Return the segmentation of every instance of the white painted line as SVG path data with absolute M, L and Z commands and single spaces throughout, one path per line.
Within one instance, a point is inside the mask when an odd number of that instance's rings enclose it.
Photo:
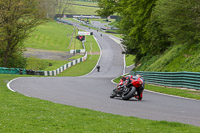
M 97 38 L 95 38 L 94 34 L 93 36 L 99 47 L 100 51 L 100 56 L 96 64 L 96 65 L 92 70 L 92 71 L 85 75 L 80 76 L 78 77 L 86 76 L 93 72 L 96 68 L 99 63 L 102 56 L 102 51 L 101 47 Z
M 13 92 L 17 92 L 13 90 L 13 88 L 12 90 L 10 86 L 11 82 L 12 82 L 18 79 L 23 78 L 21 77 L 17 78 L 14 79 L 9 81 L 7 84 L 8 89 Z
M 196 101 L 200 101 L 200 100 L 196 100 L 196 99 L 189 98 L 178 96 L 167 94 L 162 93 L 148 90 L 146 89 L 144 89 L 145 91 L 157 94 L 162 95 L 173 97 L 183 99 Z M 110 81 L 114 84 L 118 84 L 119 83 L 115 83 L 114 80 L 114 79 L 118 78 L 117 77 L 115 78 Z
M 126 65 L 125 54 L 124 55 L 124 65 L 123 72 L 123 76 L 125 73 Z
M 126 66 L 126 68 L 128 68 L 134 66 L 136 64 L 133 64 L 129 66 Z
M 191 100 L 196 101 L 200 101 L 200 100 L 193 99 L 191 98 L 187 98 L 179 96 L 178 96 L 167 94 L 162 93 L 148 90 L 145 89 L 145 91 L 153 93 L 162 95 L 169 96 L 177 98 Z

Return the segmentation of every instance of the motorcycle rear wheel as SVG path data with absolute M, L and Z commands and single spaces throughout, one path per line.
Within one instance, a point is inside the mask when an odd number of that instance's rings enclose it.
M 123 101 L 124 100 L 128 100 L 133 97 L 136 91 L 136 88 L 135 87 L 131 87 L 128 92 L 123 93 L 122 96 Z

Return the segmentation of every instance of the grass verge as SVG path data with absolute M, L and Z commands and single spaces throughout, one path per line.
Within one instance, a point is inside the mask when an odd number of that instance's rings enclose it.
M 54 60 L 44 59 L 40 59 L 33 57 L 31 57 L 27 59 L 27 65 L 26 69 L 38 70 L 42 70 L 46 71 L 55 70 L 60 67 L 68 63 L 70 61 L 62 60 Z
M 200 46 L 198 45 L 193 44 L 193 45 L 186 46 L 188 45 L 174 45 L 172 46 L 167 50 L 163 53 L 159 55 L 151 56 L 153 55 L 148 55 L 142 58 L 140 62 L 140 65 L 135 69 L 133 70 L 138 71 L 148 71 L 167 72 L 179 72 L 183 71 L 194 72 L 199 72 L 200 68 Z
M 92 7 L 87 6 L 89 7 L 77 5 L 72 5 L 68 8 L 68 12 L 66 13 L 74 14 L 89 15 L 89 14 L 92 15 L 97 15 L 96 11 L 100 8 Z
M 11 79 L 18 77 L 22 75 L 2 75 L 1 73 L 0 78 L 0 115 L 0 132 L 5 133 L 10 132 L 14 133 L 25 132 L 50 132 L 59 133 L 63 132 L 68 133 L 68 132 L 73 133 L 108 133 L 112 132 L 119 133 L 128 133 L 132 132 L 137 133 L 155 133 L 159 132 L 166 133 L 186 133 L 190 132 L 194 133 L 198 133 L 200 129 L 199 127 L 173 122 L 160 121 L 156 121 L 141 119 L 133 117 L 128 117 L 100 112 L 87 109 L 73 107 L 54 103 L 47 101 L 21 95 L 22 94 L 12 92 L 7 89 L 6 84 Z
M 100 50 L 93 36 L 86 36 L 86 40 L 87 40 L 85 44 L 86 51 L 88 51 L 88 56 L 86 61 L 80 63 L 75 65 L 75 66 L 69 68 L 63 72 L 58 75 L 59 76 L 81 76 L 87 74 L 92 71 L 96 64 L 100 56 L 99 54 Z
M 65 24 L 61 24 L 54 21 L 51 21 L 43 25 L 38 26 L 35 30 L 25 42 L 25 46 L 28 48 L 33 48 L 47 50 L 65 51 L 69 51 L 68 47 L 70 42 L 74 27 L 70 25 Z
M 145 88 L 148 90 L 149 90 L 162 93 L 172 95 L 184 97 L 189 98 L 200 100 L 200 91 L 198 90 L 181 89 L 175 88 L 168 88 L 163 86 L 159 86 L 148 84 L 147 84 Z
M 58 75 L 59 76 L 81 76 L 86 74 L 92 71 L 92 70 L 96 64 L 98 59 L 99 59 L 99 55 L 88 55 L 87 60 L 78 64 L 74 65 L 74 66 L 69 68 L 63 72 Z
M 126 66 L 130 66 L 136 63 L 134 61 L 135 57 L 136 56 L 132 55 L 126 54 L 128 55 L 125 56 Z

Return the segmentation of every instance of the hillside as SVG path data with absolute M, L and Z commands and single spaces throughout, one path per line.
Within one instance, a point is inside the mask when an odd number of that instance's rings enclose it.
M 142 58 L 137 64 L 136 70 L 135 68 L 134 71 L 149 71 L 168 72 L 187 71 L 194 72 L 199 72 L 200 70 L 200 47 L 199 49 L 198 45 L 190 45 L 186 47 L 187 46 L 181 45 L 174 45 L 172 46 L 162 54 L 153 56 L 148 56 L 148 55 Z
M 99 3 L 95 2 L 79 1 L 75 1 L 70 4 L 72 4 L 69 8 L 65 13 L 68 14 L 74 14 L 89 15 L 97 15 L 96 10 L 97 10 L 99 9 L 97 5 Z

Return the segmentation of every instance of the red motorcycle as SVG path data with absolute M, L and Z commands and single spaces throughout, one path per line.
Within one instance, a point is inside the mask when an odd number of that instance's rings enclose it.
M 121 79 L 119 83 L 115 89 L 111 92 L 110 98 L 119 97 L 120 97 L 124 100 L 128 100 L 133 97 L 137 96 L 136 92 L 136 88 L 140 86 L 141 84 L 141 82 L 136 79 L 130 78 L 124 78 L 126 79 Z

